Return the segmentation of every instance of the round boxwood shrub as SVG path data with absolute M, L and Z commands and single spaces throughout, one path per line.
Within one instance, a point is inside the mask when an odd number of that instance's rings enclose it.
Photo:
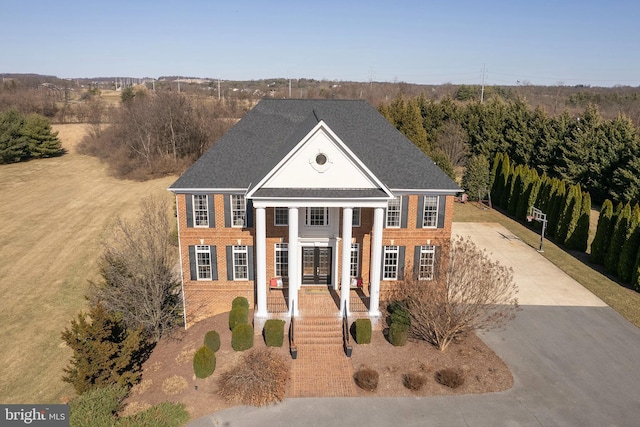
M 372 327 L 371 320 L 366 318 L 356 319 L 355 324 L 355 339 L 358 344 L 367 344 L 371 343 Z
M 247 309 L 248 310 L 249 309 L 249 305 L 248 301 L 246 297 L 238 296 L 232 301 L 232 309 L 236 308 L 237 307 L 243 307 Z
M 414 391 L 419 391 L 423 386 L 426 382 L 426 378 L 422 375 L 415 373 L 408 373 L 403 375 L 403 385 L 408 389 Z
M 248 309 L 244 307 L 239 306 L 232 309 L 229 313 L 229 327 L 231 331 L 239 324 L 244 323 L 248 323 Z
M 240 323 L 233 328 L 232 335 L 232 348 L 236 351 L 244 351 L 250 349 L 253 345 L 254 334 L 252 326 L 246 323 Z
M 193 364 L 194 371 L 197 378 L 206 378 L 212 374 L 215 370 L 216 364 L 216 358 L 215 354 L 208 346 L 204 345 L 198 349 L 194 355 Z
M 208 331 L 205 335 L 204 340 L 204 345 L 206 346 L 214 352 L 218 351 L 220 347 L 220 337 L 217 331 L 213 330 L 212 331 Z
M 388 339 L 391 344 L 395 346 L 404 346 L 407 342 L 409 326 L 401 323 L 392 323 L 389 328 L 388 333 Z
M 265 322 L 264 329 L 264 334 L 265 344 L 269 347 L 282 347 L 284 340 L 284 331 L 285 321 L 277 319 L 269 319 Z

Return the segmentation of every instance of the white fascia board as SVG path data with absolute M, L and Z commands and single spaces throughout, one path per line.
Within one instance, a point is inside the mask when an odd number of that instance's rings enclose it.
M 343 199 L 299 198 L 252 198 L 253 207 L 261 207 L 265 208 L 270 207 L 363 207 L 370 208 L 381 207 L 386 208 L 389 199 L 385 198 L 367 199 Z
M 428 195 L 456 195 L 464 190 L 454 190 L 432 189 L 391 189 L 391 192 L 395 195 L 415 195 L 419 194 Z
M 247 198 L 252 198 L 253 194 L 263 186 L 279 170 L 301 149 L 318 130 L 322 128 L 339 146 L 354 163 L 358 167 L 364 172 L 366 176 L 370 179 L 391 198 L 393 198 L 391 191 L 380 180 L 348 147 L 330 128 L 322 119 L 301 139 L 288 154 L 282 158 L 274 168 L 270 171 L 247 193 Z
M 205 193 L 228 194 L 243 194 L 246 192 L 246 188 L 168 188 L 168 190 L 176 194 L 195 193 Z

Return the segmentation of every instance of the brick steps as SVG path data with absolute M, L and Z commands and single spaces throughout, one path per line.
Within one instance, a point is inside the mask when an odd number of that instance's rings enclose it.
M 335 345 L 341 346 L 343 341 L 342 332 L 342 323 L 341 318 L 315 317 L 296 319 L 295 328 L 295 343 L 298 347 L 318 345 L 320 346 Z

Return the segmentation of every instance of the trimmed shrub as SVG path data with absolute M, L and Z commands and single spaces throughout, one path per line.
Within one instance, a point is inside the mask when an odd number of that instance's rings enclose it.
M 249 308 L 249 304 L 247 298 L 241 296 L 237 296 L 232 302 L 232 309 L 236 308 L 237 307 L 242 307 L 248 310 Z
M 388 340 L 392 345 L 397 346 L 402 346 L 406 345 L 407 341 L 409 326 L 399 323 L 392 323 L 389 328 L 388 333 Z
M 284 340 L 284 331 L 285 321 L 277 319 L 268 319 L 265 323 L 263 333 L 264 331 L 264 335 L 265 343 L 268 347 L 282 347 Z
M 408 373 L 403 375 L 403 385 L 408 389 L 414 391 L 419 391 L 423 386 L 426 382 L 426 378 L 422 375 L 415 373 Z
M 229 327 L 231 331 L 239 324 L 244 323 L 248 323 L 248 309 L 239 306 L 232 309 L 229 313 Z
M 249 349 L 253 346 L 254 334 L 253 327 L 246 323 L 240 323 L 233 328 L 232 335 L 232 340 L 231 344 L 233 349 L 236 351 L 244 351 Z
M 396 323 L 400 324 L 405 325 L 409 328 L 411 324 L 411 320 L 410 315 L 408 311 L 404 309 L 400 309 L 393 312 L 390 317 L 391 323 L 391 324 Z
M 435 380 L 439 383 L 446 386 L 454 389 L 464 384 L 465 379 L 463 374 L 461 370 L 457 369 L 446 368 L 435 372 Z
M 118 419 L 117 426 L 122 427 L 158 426 L 169 427 L 179 427 L 184 425 L 191 418 L 183 403 L 177 403 L 163 402 L 148 409 L 128 417 Z
M 204 345 L 198 349 L 194 355 L 193 366 L 196 377 L 201 379 L 209 377 L 215 371 L 216 363 L 216 358 L 215 354 L 208 346 Z
M 379 376 L 378 372 L 373 369 L 369 368 L 362 368 L 354 374 L 354 379 L 357 385 L 364 390 L 369 391 L 375 391 L 377 388 L 379 380 Z
M 70 409 L 70 425 L 81 427 L 106 427 L 114 425 L 114 414 L 118 412 L 122 407 L 122 403 L 128 392 L 127 386 L 110 385 L 108 386 L 87 391 L 71 401 L 69 405 Z
M 371 343 L 372 329 L 371 320 L 366 318 L 356 319 L 355 324 L 355 339 L 358 344 L 367 344 Z
M 220 337 L 218 332 L 214 330 L 210 331 L 209 331 L 205 334 L 204 341 L 204 345 L 208 347 L 211 351 L 216 352 L 220 349 Z
M 228 402 L 235 402 L 247 405 L 260 406 L 281 401 L 285 398 L 286 385 L 289 377 L 289 365 L 283 356 L 268 348 L 251 351 L 244 356 L 242 362 L 229 371 L 222 374 L 218 383 L 220 395 Z

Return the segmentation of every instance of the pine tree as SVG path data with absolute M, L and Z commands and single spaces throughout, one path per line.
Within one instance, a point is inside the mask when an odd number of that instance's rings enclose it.
M 502 173 L 503 153 L 499 152 L 495 154 L 492 164 L 492 167 L 490 179 L 491 187 L 491 194 L 493 199 L 499 200 L 504 184 Z
M 620 254 L 625 241 L 627 237 L 628 225 L 631 219 L 631 207 L 629 203 L 627 203 L 622 210 L 616 221 L 609 249 L 605 261 L 605 266 L 608 272 L 616 274 L 618 270 L 618 266 L 620 258 Z
M 10 109 L 0 114 L 0 164 L 17 162 L 29 158 L 29 144 L 27 138 L 22 134 L 22 130 L 24 122 L 24 116 L 15 109 Z
M 510 167 L 509 172 L 505 176 L 505 187 L 503 191 L 499 201 L 499 205 L 502 209 L 507 210 L 508 208 L 509 200 L 511 196 L 511 192 L 513 187 L 513 182 L 516 178 L 514 176 L 515 172 L 513 167 Z
M 554 192 L 552 189 L 553 195 L 550 204 L 548 219 L 548 229 L 549 235 L 555 237 L 558 226 L 558 222 L 560 218 L 561 210 L 563 206 L 566 195 L 566 189 L 564 180 L 557 180 L 557 185 Z
M 37 114 L 31 114 L 25 118 L 21 132 L 28 142 L 29 157 L 36 158 L 40 158 L 56 156 L 62 154 L 61 143 L 57 136 L 58 133 L 52 131 L 49 120 L 42 116 Z
M 613 213 L 613 203 L 608 198 L 603 204 L 600 211 L 595 237 L 591 245 L 591 250 L 589 260 L 591 263 L 603 265 L 607 253 L 614 224 L 612 221 Z
M 621 250 L 617 270 L 617 275 L 623 282 L 628 283 L 633 279 L 634 271 L 638 250 L 640 246 L 640 209 L 636 203 L 631 215 L 631 218 L 628 222 L 626 237 Z
M 523 190 L 524 186 L 524 176 L 525 178 L 524 166 L 518 165 L 515 170 L 514 179 L 508 205 L 508 213 L 515 217 L 517 205 L 519 200 L 522 195 Z
M 584 252 L 586 251 L 588 243 L 590 221 L 591 199 L 589 192 L 583 192 L 580 211 L 575 228 L 573 232 L 567 241 L 567 246 L 571 249 L 578 250 Z

